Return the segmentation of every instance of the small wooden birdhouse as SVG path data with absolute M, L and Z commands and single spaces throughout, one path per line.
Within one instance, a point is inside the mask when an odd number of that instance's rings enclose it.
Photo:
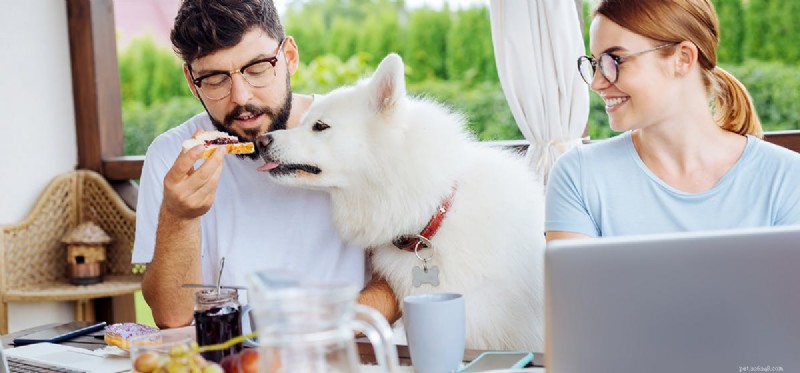
M 93 222 L 87 221 L 70 230 L 62 239 L 67 248 L 67 252 L 68 272 L 72 283 L 81 285 L 97 283 L 102 281 L 103 271 L 103 263 L 106 259 L 106 248 L 111 241 L 111 237 Z

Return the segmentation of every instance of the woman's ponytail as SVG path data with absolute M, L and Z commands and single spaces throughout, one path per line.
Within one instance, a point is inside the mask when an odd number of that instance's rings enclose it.
M 763 136 L 763 130 L 751 98 L 745 86 L 732 75 L 717 65 L 711 72 L 713 76 L 711 80 L 714 94 L 713 101 L 715 112 L 715 121 L 722 128 L 729 131 L 743 135 L 750 134 L 762 138 Z

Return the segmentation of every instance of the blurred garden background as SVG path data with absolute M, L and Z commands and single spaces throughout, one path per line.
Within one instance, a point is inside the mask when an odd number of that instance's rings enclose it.
M 302 64 L 292 79 L 293 91 L 303 93 L 322 93 L 370 74 L 388 52 L 397 52 L 405 59 L 409 93 L 433 98 L 467 114 L 471 128 L 481 140 L 509 140 L 522 138 L 505 100 L 495 67 L 488 8 L 483 2 L 467 8 L 452 9 L 448 6 L 408 8 L 404 0 L 290 0 L 282 16 L 287 34 L 295 37 L 300 51 Z M 713 0 L 721 21 L 721 45 L 719 51 L 719 64 L 741 80 L 754 98 L 757 109 L 766 131 L 800 129 L 800 68 L 797 61 L 800 57 L 800 27 L 793 16 L 800 13 L 800 1 L 752 0 Z M 146 35 L 127 41 L 119 53 L 126 155 L 142 155 L 154 137 L 203 110 L 199 102 L 192 97 L 181 72 L 181 62 L 169 47 Z M 604 106 L 598 95 L 592 93 L 588 132 L 593 139 L 615 136 L 608 126 Z M 584 2 L 585 36 L 588 32 L 592 2 Z

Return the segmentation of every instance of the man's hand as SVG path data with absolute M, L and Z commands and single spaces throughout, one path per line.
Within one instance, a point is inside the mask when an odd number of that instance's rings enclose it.
M 164 192 L 162 208 L 167 210 L 171 216 L 181 219 L 188 220 L 200 217 L 209 210 L 213 202 L 223 166 L 224 157 L 227 153 L 226 147 L 219 147 L 214 152 L 198 169 L 194 169 L 193 165 L 199 158 L 204 149 L 203 145 L 198 145 L 186 152 L 180 154 L 172 167 L 164 177 Z
M 160 328 L 185 326 L 193 320 L 194 290 L 180 288 L 185 283 L 198 283 L 202 280 L 201 272 L 200 251 L 202 240 L 200 217 L 211 208 L 223 167 L 223 159 L 227 152 L 222 146 L 198 168 L 194 170 L 194 165 L 205 148 L 199 145 L 179 155 L 164 179 L 164 194 L 159 217 L 153 260 L 148 265 L 143 279 L 142 288 L 143 294 L 152 311 L 155 322 Z
M 358 303 L 372 307 L 382 314 L 391 325 L 400 318 L 400 308 L 396 296 L 386 280 L 374 274 L 373 278 L 361 293 L 358 298 Z

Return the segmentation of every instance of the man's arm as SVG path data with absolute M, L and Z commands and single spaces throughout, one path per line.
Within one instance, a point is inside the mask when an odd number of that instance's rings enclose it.
M 381 313 L 387 320 L 391 324 L 398 320 L 401 315 L 399 304 L 395 294 L 386 281 L 386 280 L 376 275 L 372 279 L 358 297 L 358 303 L 372 307 Z
M 201 272 L 200 251 L 202 239 L 200 217 L 209 210 L 213 202 L 226 152 L 224 148 L 220 148 L 196 170 L 192 166 L 203 151 L 203 146 L 198 146 L 178 156 L 173 166 L 167 173 L 164 179 L 164 197 L 159 214 L 153 259 L 147 266 L 142 285 L 143 295 L 152 311 L 155 322 L 161 328 L 179 327 L 189 324 L 193 320 L 194 291 L 190 289 L 182 289 L 182 285 L 188 283 L 198 283 L 202 280 Z
M 184 283 L 201 283 L 200 244 L 200 219 L 196 218 L 187 221 L 174 217 L 162 206 L 160 213 L 153 260 L 147 265 L 142 284 L 143 295 L 152 311 L 153 317 L 159 328 L 170 328 L 188 325 L 193 320 L 194 290 L 181 288 Z
M 592 238 L 585 234 L 572 232 L 560 231 L 547 231 L 545 235 L 548 242 L 550 241 L 562 239 L 567 239 L 588 238 Z

